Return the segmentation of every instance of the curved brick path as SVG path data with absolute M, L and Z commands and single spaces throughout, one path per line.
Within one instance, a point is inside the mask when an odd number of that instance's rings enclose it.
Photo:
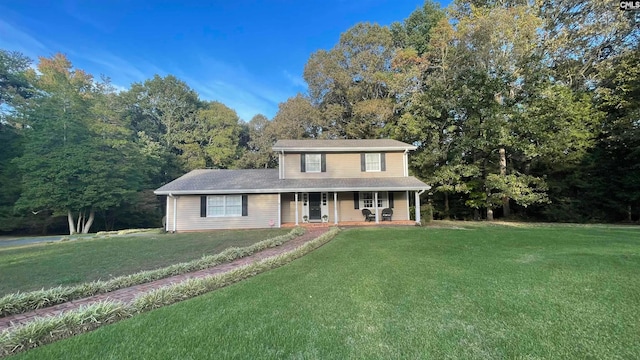
M 6 317 L 0 318 L 0 331 L 8 329 L 13 326 L 26 323 L 37 317 L 57 315 L 65 311 L 75 309 L 82 305 L 86 305 L 100 301 L 107 300 L 111 300 L 120 301 L 124 303 L 130 303 L 138 296 L 144 293 L 172 284 L 179 283 L 190 278 L 198 278 L 227 272 L 250 263 L 287 252 L 296 248 L 328 231 L 329 227 L 309 227 L 304 234 L 281 245 L 273 248 L 266 249 L 252 255 L 206 269 L 181 275 L 171 277 L 110 292 L 68 302 L 22 314 L 12 315 Z

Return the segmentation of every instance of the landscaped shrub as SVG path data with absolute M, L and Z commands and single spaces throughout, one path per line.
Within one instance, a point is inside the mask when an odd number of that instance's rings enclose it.
M 0 316 L 23 313 L 29 311 L 58 304 L 77 299 L 149 282 L 173 276 L 208 268 L 240 258 L 248 256 L 267 248 L 278 246 L 304 233 L 304 228 L 297 227 L 287 234 L 264 240 L 247 247 L 239 248 L 233 247 L 227 249 L 216 255 L 208 255 L 196 260 L 172 265 L 162 268 L 119 277 L 104 281 L 99 280 L 72 286 L 63 286 L 29 292 L 9 294 L 0 299 Z
M 128 305 L 118 302 L 101 302 L 50 317 L 44 317 L 0 333 L 0 357 L 12 354 L 75 335 L 93 330 L 100 326 L 112 323 L 131 316 L 195 297 L 205 293 L 237 282 L 260 273 L 286 264 L 312 251 L 328 242 L 339 232 L 339 228 L 333 228 L 322 235 L 289 252 L 240 267 L 226 273 L 200 278 L 192 278 L 177 284 L 169 285 L 142 295 Z
M 432 221 L 433 215 L 433 209 L 432 205 L 428 204 L 425 204 L 420 206 L 421 225 L 424 225 Z M 410 213 L 410 220 L 415 220 L 415 206 L 411 206 L 409 209 Z

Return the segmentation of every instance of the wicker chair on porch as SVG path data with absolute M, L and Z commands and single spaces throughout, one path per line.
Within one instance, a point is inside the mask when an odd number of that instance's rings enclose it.
M 370 210 L 365 208 L 366 209 L 362 209 L 362 214 L 364 217 L 365 221 L 375 221 L 375 214 L 373 214 Z
M 382 210 L 382 221 L 383 221 L 387 220 L 392 221 L 393 210 L 390 208 L 386 208 Z

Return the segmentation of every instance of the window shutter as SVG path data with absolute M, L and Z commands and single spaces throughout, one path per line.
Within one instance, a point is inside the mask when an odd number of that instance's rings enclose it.
M 305 171 L 306 173 L 305 157 L 305 153 L 301 153 L 300 156 L 300 165 L 301 169 L 300 171 L 304 173 Z
M 321 172 L 326 172 L 326 155 L 327 154 L 323 153 L 321 155 Z
M 388 192 L 389 209 L 390 208 L 394 208 L 394 193 L 392 192 Z
M 385 153 L 381 153 L 380 156 L 380 165 L 381 171 L 386 171 L 386 164 L 385 157 Z
M 248 196 L 246 195 L 242 195 L 242 216 L 248 216 Z
M 358 192 L 354 192 L 353 194 L 354 200 L 354 209 L 359 209 L 359 194 Z
M 363 153 L 360 154 L 361 162 L 361 172 L 365 172 L 366 170 L 365 154 Z
M 207 215 L 207 196 L 201 196 L 200 203 L 200 217 L 206 217 Z

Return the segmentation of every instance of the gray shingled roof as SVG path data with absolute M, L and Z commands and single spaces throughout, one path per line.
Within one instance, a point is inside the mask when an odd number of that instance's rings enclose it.
M 158 195 L 180 194 L 263 193 L 333 191 L 380 191 L 393 190 L 397 191 L 410 190 L 426 190 L 431 187 L 414 177 L 368 178 L 287 179 L 278 179 L 278 169 L 259 169 L 255 170 L 194 170 L 154 191 Z
M 393 151 L 416 150 L 415 146 L 395 140 L 389 139 L 339 139 L 335 140 L 278 140 L 272 148 L 275 151 L 330 151 Z

